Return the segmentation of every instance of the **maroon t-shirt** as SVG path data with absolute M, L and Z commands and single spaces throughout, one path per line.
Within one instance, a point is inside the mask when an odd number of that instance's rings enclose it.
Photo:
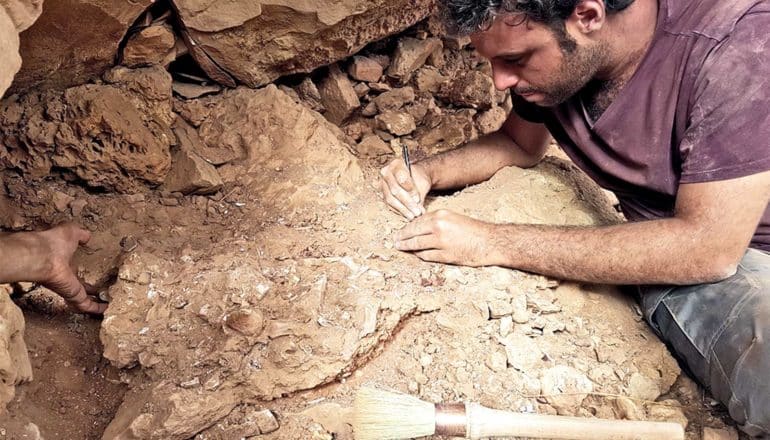
M 658 23 L 652 43 L 636 72 L 602 116 L 595 122 L 589 117 L 580 99 L 576 97 L 554 108 L 539 108 L 516 98 L 514 108 L 526 120 L 544 122 L 556 140 L 573 161 L 600 185 L 616 194 L 626 217 L 632 221 L 654 219 L 673 216 L 678 186 L 682 184 L 732 179 L 770 170 L 770 0 L 660 0 Z M 752 247 L 770 251 L 770 207 L 765 212 L 751 243 Z

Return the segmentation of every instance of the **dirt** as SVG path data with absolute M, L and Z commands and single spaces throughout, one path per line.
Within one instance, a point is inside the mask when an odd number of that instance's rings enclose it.
M 0 418 L 0 439 L 32 439 L 34 430 L 29 424 L 36 426 L 44 439 L 98 439 L 120 403 L 127 387 L 119 381 L 119 370 L 110 365 L 102 356 L 101 344 L 98 338 L 99 321 L 67 313 L 48 314 L 25 308 L 26 328 L 25 337 L 31 361 L 34 381 L 17 388 L 16 396 L 8 406 L 8 414 Z
M 310 76 L 259 89 L 237 88 L 191 100 L 172 96 L 171 76 L 161 68 L 113 69 L 95 84 L 10 98 L 0 106 L 0 132 L 4 143 L 0 217 L 4 230 L 28 230 L 74 220 L 93 232 L 93 239 L 76 256 L 80 275 L 111 303 L 102 321 L 67 314 L 60 299 L 36 286 L 18 286 L 14 299 L 27 316 L 26 339 L 36 380 L 19 386 L 6 414 L 0 417 L 0 438 L 233 439 L 351 439 L 349 417 L 354 391 L 364 384 L 403 391 L 431 401 L 469 400 L 513 411 L 609 418 L 674 421 L 686 425 L 688 439 L 699 439 L 704 427 L 722 428 L 728 423 L 718 407 L 688 378 L 641 318 L 633 300 L 615 288 L 570 283 L 503 268 L 464 268 L 427 263 L 393 249 L 392 236 L 405 221 L 385 208 L 374 188 L 380 165 L 399 156 L 402 144 L 410 147 L 415 159 L 451 148 L 498 127 L 511 101 L 491 88 L 486 65 L 465 45 L 447 40 L 437 53 L 424 26 L 412 30 L 406 43 L 387 42 L 367 48 L 362 55 L 387 65 L 386 52 L 397 51 L 393 59 L 430 64 L 378 83 L 339 81 L 335 87 L 352 89 L 361 104 L 337 126 L 311 108 L 328 108 Z M 449 209 L 488 221 L 565 225 L 602 225 L 622 221 L 607 196 L 569 162 L 553 152 L 542 165 L 530 170 L 507 168 L 485 183 L 428 199 L 428 210 Z M 403 132 L 377 120 L 386 111 L 416 122 Z M 195 170 L 194 185 L 185 185 L 181 170 Z M 185 192 L 169 192 L 167 175 Z

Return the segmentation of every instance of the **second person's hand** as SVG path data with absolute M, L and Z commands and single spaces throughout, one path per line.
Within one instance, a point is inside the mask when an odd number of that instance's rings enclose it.
M 424 201 L 432 185 L 430 177 L 424 168 L 419 164 L 413 164 L 411 177 L 405 164 L 402 159 L 395 159 L 381 170 L 380 188 L 383 199 L 388 206 L 411 221 L 425 213 Z

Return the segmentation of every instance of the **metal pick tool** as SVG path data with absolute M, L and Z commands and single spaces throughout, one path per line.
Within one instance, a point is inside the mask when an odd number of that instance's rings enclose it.
M 406 166 L 409 172 L 410 177 L 412 177 L 411 161 L 410 160 L 409 152 L 408 148 L 406 144 L 402 144 L 402 155 Z

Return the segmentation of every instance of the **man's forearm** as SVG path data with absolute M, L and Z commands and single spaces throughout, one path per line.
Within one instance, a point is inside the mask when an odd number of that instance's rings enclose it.
M 419 162 L 419 165 L 424 167 L 432 182 L 432 189 L 438 190 L 459 188 L 489 180 L 498 170 L 508 166 L 532 167 L 542 158 L 533 156 L 520 147 L 504 132 L 500 131 L 488 135 L 454 150 L 431 157 Z
M 38 281 L 43 277 L 45 260 L 40 250 L 42 245 L 41 240 L 33 233 L 15 233 L 0 236 L 0 283 L 10 283 L 24 281 Z
M 519 225 L 490 225 L 489 250 L 494 264 L 570 280 L 611 284 L 676 284 L 683 285 L 717 281 L 730 276 L 735 269 L 735 262 L 725 255 L 713 243 L 713 238 L 697 232 L 686 221 L 674 218 L 604 227 L 566 227 Z

